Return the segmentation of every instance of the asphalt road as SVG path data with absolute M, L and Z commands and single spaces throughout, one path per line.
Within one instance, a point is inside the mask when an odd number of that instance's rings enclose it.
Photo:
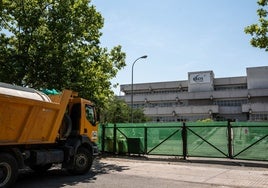
M 263 188 L 268 187 L 268 162 L 246 162 L 215 159 L 193 159 L 185 161 L 177 158 L 137 157 L 104 157 L 95 160 L 92 170 L 88 174 L 80 176 L 72 176 L 57 167 L 53 168 L 43 175 L 37 174 L 26 170 L 21 172 L 14 188 L 42 188 L 53 187 L 57 188 L 62 187 L 71 187 L 76 188 L 80 187 L 95 188 L 144 188 L 163 188 L 176 188 L 180 187 L 187 188 L 201 188 L 222 187 L 220 188 L 238 187 L 242 188 L 246 187 Z

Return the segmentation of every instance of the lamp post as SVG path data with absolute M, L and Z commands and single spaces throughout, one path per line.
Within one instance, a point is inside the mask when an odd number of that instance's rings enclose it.
M 143 59 L 147 58 L 147 55 L 143 55 L 145 56 L 142 56 L 138 58 L 133 62 L 132 67 L 132 72 L 131 87 L 131 121 L 133 124 L 133 69 L 135 64 L 139 59 Z

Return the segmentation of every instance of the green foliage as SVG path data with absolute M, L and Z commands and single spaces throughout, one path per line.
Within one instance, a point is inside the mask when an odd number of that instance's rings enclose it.
M 133 123 L 141 123 L 151 121 L 151 118 L 147 117 L 144 113 L 143 109 L 137 108 L 138 109 L 133 109 Z
M 197 122 L 205 122 L 203 123 L 209 122 L 213 122 L 213 119 L 209 118 L 201 120 L 197 120 Z
M 245 32 L 246 34 L 250 34 L 252 37 L 251 41 L 250 42 L 252 46 L 257 47 L 263 49 L 265 49 L 265 51 L 268 51 L 268 38 L 267 33 L 268 29 L 267 10 L 268 0 L 259 0 L 257 4 L 261 7 L 257 10 L 257 14 L 259 17 L 259 23 L 257 24 L 253 24 L 245 28 Z
M 101 122 L 104 123 L 127 123 L 131 122 L 131 108 L 127 105 L 125 101 L 115 96 L 112 96 L 109 101 L 101 112 Z M 145 116 L 142 109 L 134 109 L 133 112 L 133 122 L 136 123 L 145 122 L 149 121 L 148 117 Z
M 90 0 L 2 0 L 0 23 L 0 81 L 40 89 L 44 88 L 61 90 L 64 89 L 71 89 L 78 92 L 80 96 L 90 99 L 100 107 L 104 106 L 109 96 L 113 95 L 110 80 L 115 77 L 118 71 L 125 66 L 125 53 L 122 52 L 121 46 L 117 46 L 109 50 L 100 46 L 100 38 L 102 34 L 100 31 L 104 24 L 104 20 L 100 14 L 93 5 L 90 5 Z
M 110 98 L 110 99 L 106 105 L 105 108 L 106 109 L 102 111 L 101 122 L 106 123 L 106 122 L 111 123 L 116 123 L 121 122 L 123 123 L 128 122 L 130 113 L 128 105 L 122 100 L 118 99 L 118 98 L 114 96 Z

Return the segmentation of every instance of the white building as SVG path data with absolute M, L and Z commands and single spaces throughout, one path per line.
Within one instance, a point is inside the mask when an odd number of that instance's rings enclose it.
M 164 82 L 133 84 L 133 108 L 143 108 L 146 115 L 152 118 L 152 122 L 163 121 L 161 122 L 184 121 L 193 121 L 211 118 L 215 120 L 229 120 L 227 119 L 242 121 L 252 120 L 253 121 L 268 121 L 268 66 L 263 67 L 253 67 L 247 68 L 247 76 L 219 78 L 214 78 L 214 73 L 211 71 L 189 72 L 188 75 L 188 80 Z M 130 106 L 132 93 L 131 84 L 121 85 L 120 90 L 126 94 L 120 97 L 126 101 Z

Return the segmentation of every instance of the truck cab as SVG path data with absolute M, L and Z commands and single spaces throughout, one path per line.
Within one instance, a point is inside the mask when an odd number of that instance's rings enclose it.
M 97 140 L 97 134 L 98 128 L 97 123 L 97 117 L 94 105 L 89 101 L 81 98 L 73 98 L 69 103 L 69 114 L 71 121 L 72 125 L 72 129 L 70 134 L 74 136 L 77 135 L 86 135 L 92 142 L 96 142 Z

